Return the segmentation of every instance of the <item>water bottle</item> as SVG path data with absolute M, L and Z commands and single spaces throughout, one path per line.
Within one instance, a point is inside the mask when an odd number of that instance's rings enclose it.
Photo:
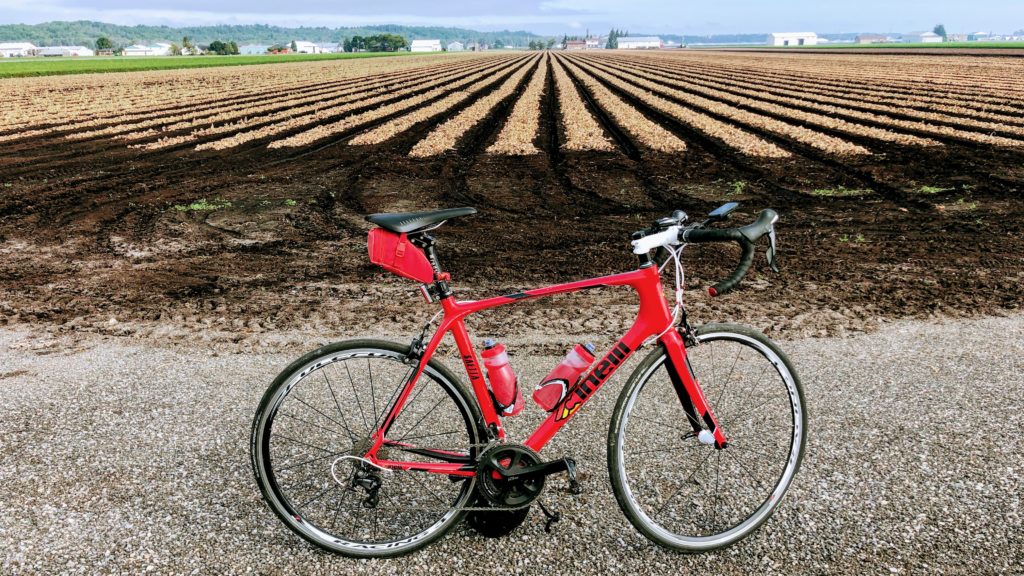
M 524 406 L 523 396 L 518 386 L 517 378 L 509 362 L 508 356 L 503 345 L 487 338 L 484 342 L 484 349 L 481 355 L 483 359 L 496 408 L 502 416 L 512 416 L 521 412 Z
M 579 380 L 583 374 L 595 360 L 594 353 L 595 347 L 590 342 L 582 345 L 578 344 L 570 351 L 558 366 L 536 386 L 533 395 L 535 402 L 543 409 L 548 412 L 553 411 L 568 392 Z

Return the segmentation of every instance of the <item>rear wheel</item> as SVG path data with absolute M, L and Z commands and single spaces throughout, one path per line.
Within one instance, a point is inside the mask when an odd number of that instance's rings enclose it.
M 251 453 L 256 480 L 268 505 L 289 528 L 313 544 L 341 554 L 362 557 L 391 557 L 411 552 L 436 540 L 463 518 L 463 510 L 474 495 L 475 478 L 455 479 L 441 474 L 399 470 L 381 470 L 361 459 L 369 447 L 371 436 L 417 366 L 407 362 L 408 346 L 377 340 L 353 340 L 326 346 L 299 359 L 281 373 L 266 392 L 253 422 Z M 443 451 L 448 460 L 475 462 L 477 447 L 483 438 L 478 409 L 459 381 L 439 363 L 430 361 L 389 430 L 378 455 L 381 459 L 423 462 L 440 462 L 422 449 Z
M 714 323 L 695 330 L 699 345 L 687 349 L 687 356 L 694 375 L 729 443 L 722 449 L 700 442 L 673 386 L 666 351 L 660 347 L 643 360 L 625 386 L 616 405 L 608 440 L 610 477 L 618 503 L 629 520 L 644 536 L 665 547 L 688 552 L 713 550 L 737 542 L 761 525 L 779 505 L 801 463 L 806 436 L 806 413 L 801 385 L 796 373 L 785 354 L 763 334 L 745 327 Z

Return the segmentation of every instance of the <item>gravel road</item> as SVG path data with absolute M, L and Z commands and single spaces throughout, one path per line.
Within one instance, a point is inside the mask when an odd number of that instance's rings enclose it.
M 73 342 L 48 341 L 27 332 L 0 329 L 0 573 L 7 574 L 322 574 L 499 574 L 870 573 L 1024 573 L 1021 495 L 1024 490 L 1024 315 L 957 322 L 899 321 L 872 334 L 843 339 L 812 339 L 782 342 L 801 372 L 811 413 L 808 451 L 792 491 L 771 520 L 749 539 L 722 552 L 687 557 L 655 548 L 628 524 L 613 500 L 605 468 L 605 433 L 610 412 L 634 358 L 544 453 L 573 455 L 581 464 L 585 494 L 568 495 L 563 477 L 551 478 L 544 499 L 566 517 L 548 536 L 538 510 L 508 539 L 485 540 L 463 525 L 422 552 L 391 561 L 356 561 L 320 552 L 292 535 L 262 503 L 250 472 L 247 441 L 252 414 L 266 385 L 300 350 L 248 355 L 200 345 L 167 347 L 151 341 L 91 337 Z M 522 353 L 537 343 L 510 341 L 518 371 L 528 381 L 543 375 L 558 358 Z M 510 422 L 511 430 L 525 431 L 537 409 Z

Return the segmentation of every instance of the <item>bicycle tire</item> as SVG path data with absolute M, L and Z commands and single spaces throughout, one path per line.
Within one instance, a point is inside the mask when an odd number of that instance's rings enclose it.
M 253 472 L 264 500 L 274 513 L 288 528 L 308 542 L 329 551 L 352 557 L 395 557 L 413 552 L 439 539 L 465 517 L 464 507 L 475 497 L 475 479 L 467 479 L 450 510 L 425 530 L 390 541 L 369 543 L 350 539 L 333 534 L 299 514 L 278 483 L 271 453 L 271 440 L 275 419 L 285 397 L 315 368 L 329 362 L 374 355 L 405 363 L 409 346 L 382 340 L 362 339 L 344 341 L 324 346 L 301 357 L 282 371 L 267 389 L 253 420 L 250 444 L 250 453 Z M 461 381 L 437 360 L 433 359 L 426 366 L 412 394 L 430 382 L 436 383 L 454 404 L 466 427 L 469 457 L 475 461 L 477 446 L 486 437 L 477 403 Z M 317 420 L 321 429 L 329 425 L 326 420 Z M 330 468 L 333 477 L 337 459 Z M 334 480 L 348 490 L 335 475 Z M 453 483 L 445 476 L 444 482 Z M 402 414 L 409 408 L 408 402 Z M 338 436 L 344 436 L 339 428 Z M 353 392 L 358 393 L 353 383 Z
M 779 478 L 762 502 L 738 523 L 719 532 L 713 532 L 720 504 L 721 458 L 737 446 L 730 437 L 731 445 L 719 451 L 712 445 L 699 445 L 677 397 L 672 400 L 682 418 L 680 428 L 693 441 L 670 449 L 676 452 L 699 454 L 702 449 L 706 452 L 703 459 L 689 474 L 669 497 L 663 496 L 672 489 L 661 490 L 657 488 L 670 474 L 638 472 L 632 486 L 626 468 L 624 446 L 629 417 L 640 395 L 656 375 L 664 373 L 667 381 L 666 352 L 662 346 L 651 352 L 631 374 L 616 403 L 608 435 L 608 465 L 613 491 L 620 508 L 635 528 L 652 542 L 669 549 L 692 553 L 720 549 L 740 541 L 761 526 L 777 508 L 799 469 L 804 454 L 807 436 L 807 409 L 800 380 L 791 362 L 778 346 L 761 333 L 747 327 L 730 324 L 709 324 L 695 330 L 699 350 L 716 342 L 733 342 L 741 347 L 733 364 L 734 370 L 743 349 L 753 350 L 752 359 L 762 358 L 762 363 L 772 367 L 785 387 L 785 396 L 788 400 L 792 430 Z M 684 490 L 696 490 L 689 485 L 701 486 L 695 473 L 716 453 L 719 465 L 715 478 L 715 495 L 711 534 L 684 534 L 673 532 L 666 524 L 697 523 L 698 511 L 703 510 L 705 523 L 709 506 L 701 499 L 685 499 L 676 508 L 689 508 L 686 513 L 672 512 L 660 523 L 651 518 L 653 505 L 661 503 L 660 514 Z M 711 409 L 728 438 L 730 431 L 739 432 L 741 423 L 738 418 L 730 422 L 732 414 L 716 410 L 715 402 L 728 390 L 731 371 L 719 394 L 709 394 L 708 383 L 718 375 L 702 372 L 695 374 L 711 404 Z M 641 485 L 651 486 L 650 504 L 641 503 L 635 493 Z M 725 458 L 741 462 L 735 453 Z M 678 465 L 678 461 L 670 459 L 667 465 Z M 694 350 L 688 349 L 688 358 L 694 357 Z M 734 470 L 745 471 L 744 466 L 734 466 Z M 762 487 L 761 479 L 749 474 Z M 732 406 L 722 401 L 719 408 Z M 648 429 L 654 426 L 645 422 Z

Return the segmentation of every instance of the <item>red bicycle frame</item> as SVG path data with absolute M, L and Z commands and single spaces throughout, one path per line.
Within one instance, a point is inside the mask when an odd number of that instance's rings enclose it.
M 376 465 L 386 468 L 422 471 L 467 477 L 475 475 L 474 465 L 457 462 L 424 463 L 378 459 L 377 452 L 386 442 L 385 433 L 400 412 L 433 354 L 446 334 L 451 333 L 459 350 L 486 426 L 495 430 L 498 438 L 504 438 L 505 432 L 491 398 L 464 321 L 465 317 L 473 313 L 530 299 L 608 286 L 629 286 L 638 293 L 640 304 L 638 314 L 630 329 L 593 367 L 590 371 L 566 396 L 524 443 L 538 453 L 588 400 L 648 338 L 655 336 L 666 349 L 671 366 L 680 378 L 672 378 L 681 402 L 690 402 L 697 418 L 701 419 L 713 434 L 718 447 L 726 446 L 726 438 L 710 411 L 706 398 L 688 365 L 683 339 L 675 329 L 665 330 L 674 322 L 664 295 L 658 266 L 649 265 L 631 272 L 541 288 L 477 301 L 457 301 L 453 296 L 442 299 L 443 317 L 438 328 L 426 347 L 415 371 L 402 390 L 374 435 L 372 446 L 365 457 Z

